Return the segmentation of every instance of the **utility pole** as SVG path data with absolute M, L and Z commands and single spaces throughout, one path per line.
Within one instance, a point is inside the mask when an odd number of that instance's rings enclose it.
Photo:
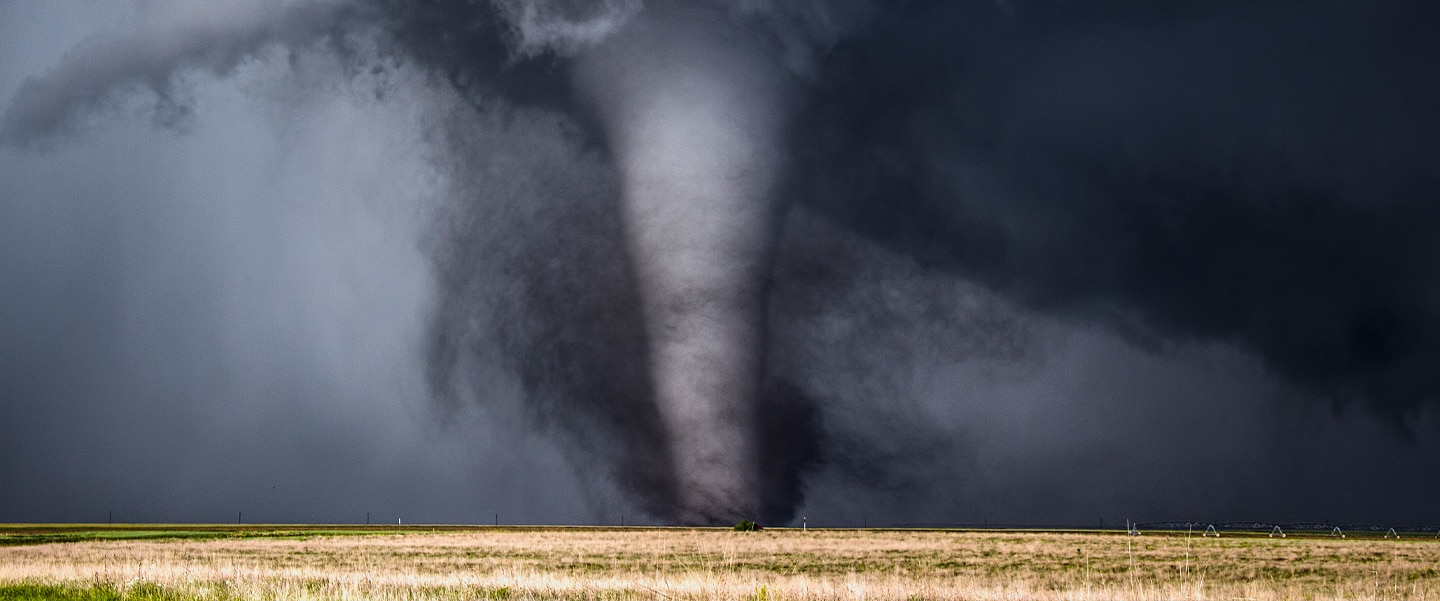
M 238 525 L 242 523 L 243 515 L 243 511 L 241 512 L 237 512 L 237 525 Z
M 494 521 L 494 525 L 498 527 L 498 513 L 499 512 L 495 513 Z
M 113 525 L 113 510 L 107 511 L 108 515 L 108 523 Z

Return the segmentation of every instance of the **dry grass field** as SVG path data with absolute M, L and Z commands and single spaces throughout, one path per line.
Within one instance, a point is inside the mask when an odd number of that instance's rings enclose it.
M 138 530 L 129 538 L 46 542 L 41 538 L 0 540 L 0 599 L 373 599 L 396 600 L 505 599 L 815 600 L 838 599 L 1224 599 L 1440 599 L 1440 542 L 1432 538 L 1378 539 L 1279 538 L 1231 536 L 1216 538 L 1167 534 L 918 531 L 896 530 L 768 530 L 749 534 L 716 529 L 494 528 L 402 533 L 321 531 L 231 533 L 221 536 L 147 538 Z

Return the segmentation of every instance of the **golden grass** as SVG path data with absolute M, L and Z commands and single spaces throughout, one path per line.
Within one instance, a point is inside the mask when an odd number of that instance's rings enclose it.
M 43 584 L 153 591 L 157 587 L 176 599 L 362 599 L 407 600 L 497 598 L 528 599 L 878 599 L 1028 599 L 1083 600 L 1116 599 L 1440 599 L 1440 541 L 1240 537 L 1207 538 L 1149 534 L 1138 537 L 1100 533 L 777 530 L 749 533 L 702 529 L 501 529 L 479 531 L 355 536 L 320 536 L 307 539 L 233 539 L 75 542 L 0 548 L 0 585 Z

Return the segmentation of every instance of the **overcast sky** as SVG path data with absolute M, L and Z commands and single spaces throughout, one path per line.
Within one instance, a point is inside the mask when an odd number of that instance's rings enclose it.
M 566 2 L 438 3 L 493 28 L 440 47 L 445 21 L 390 1 L 278 1 L 225 11 L 202 1 L 0 0 L 0 109 L 7 129 L 0 156 L 0 522 L 173 521 L 386 522 L 609 523 L 669 520 L 639 458 L 655 427 L 633 349 L 645 346 L 621 218 L 625 172 L 612 124 L 575 81 L 593 52 L 625 61 L 667 37 L 627 31 L 679 23 L 754 36 L 778 83 L 744 83 L 790 103 L 774 169 L 783 197 L 767 256 L 765 376 L 794 389 L 803 420 L 761 426 L 760 462 L 793 462 L 781 483 L 801 491 L 777 515 L 806 515 L 810 525 L 1007 523 L 1084 525 L 1163 520 L 1438 524 L 1440 344 L 1437 147 L 1437 43 L 1418 39 L 1410 22 L 1435 16 L 1405 3 L 1188 3 L 1168 11 L 1121 2 L 907 3 L 707 3 L 699 26 L 673 3 L 607 2 L 591 11 Z

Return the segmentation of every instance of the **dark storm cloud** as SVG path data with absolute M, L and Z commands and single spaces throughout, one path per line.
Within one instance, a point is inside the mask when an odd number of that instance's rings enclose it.
M 1440 84 L 1433 74 L 1440 48 L 1417 24 L 1436 22 L 1433 7 L 1410 3 L 1093 3 L 917 4 L 884 13 L 866 30 L 829 54 L 798 144 L 806 165 L 795 177 L 807 204 L 851 222 L 873 237 L 936 268 L 956 270 L 1034 308 L 1113 323 L 1148 345 L 1216 339 L 1251 350 L 1284 377 L 1340 403 L 1358 399 L 1396 418 L 1435 398 L 1437 349 L 1435 263 L 1436 206 Z
M 1437 10 L 1417 2 L 728 2 L 380 1 L 294 5 L 286 12 L 175 32 L 154 45 L 142 34 L 94 38 L 18 90 L 4 117 L 7 139 L 30 144 L 67 129 L 125 89 L 148 88 L 164 109 L 177 74 L 198 70 L 225 75 L 271 48 L 317 48 L 316 41 L 340 41 L 340 70 L 422 90 L 429 160 L 444 180 L 427 245 L 435 277 L 426 348 L 429 389 L 452 414 L 483 406 L 518 412 L 556 438 L 585 481 L 592 506 L 609 504 L 609 481 L 635 506 L 663 520 L 713 521 L 731 516 L 689 504 L 657 372 L 655 325 L 626 207 L 634 154 L 614 115 L 644 104 L 626 95 L 718 63 L 754 66 L 722 77 L 748 106 L 731 125 L 770 124 L 735 156 L 772 156 L 778 191 L 753 194 L 779 216 L 756 226 L 767 265 L 760 308 L 759 383 L 743 407 L 753 413 L 757 514 L 784 522 L 800 507 L 857 522 L 864 514 L 890 521 L 1086 521 L 1097 513 L 1299 512 L 1296 518 L 1423 519 L 1422 483 L 1403 499 L 1381 493 L 1386 478 L 1434 468 L 1434 364 L 1440 355 L 1435 306 L 1437 152 L 1440 46 L 1428 32 Z M 1371 485 L 1334 494 L 1316 458 Z M 656 48 L 667 26 L 701 35 L 672 35 L 684 49 Z M 612 75 L 595 84 L 596 55 L 607 55 Z M 1379 423 L 1404 424 L 1414 441 L 1405 444 Z M 623 94 L 606 87 L 637 76 Z M 680 190 L 712 185 L 691 177 Z

